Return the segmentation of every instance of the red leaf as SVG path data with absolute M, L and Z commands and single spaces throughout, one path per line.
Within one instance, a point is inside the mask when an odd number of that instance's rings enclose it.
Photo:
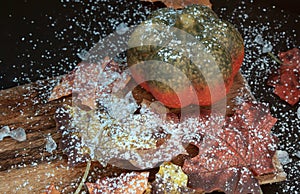
M 290 104 L 290 105 L 294 105 L 299 101 L 300 97 L 300 75 L 299 71 L 300 67 L 300 51 L 297 47 L 293 49 L 286 52 L 280 52 L 279 56 L 283 63 L 277 73 L 269 79 L 268 84 L 269 85 L 275 87 L 274 92 L 277 95 L 283 100 Z
M 265 106 L 247 103 L 242 106 L 241 110 L 236 111 L 235 115 L 227 120 L 225 125 L 215 134 L 209 134 L 209 130 L 205 128 L 204 140 L 195 144 L 199 147 L 199 154 L 194 158 L 185 161 L 183 169 L 189 178 L 189 182 L 188 186 L 199 191 L 211 192 L 217 190 L 219 190 L 230 193 L 260 193 L 259 181 L 254 177 L 277 172 L 272 162 L 273 155 L 275 154 L 275 145 L 276 139 L 271 134 L 271 129 L 277 120 L 272 117 Z
M 101 194 L 105 193 L 114 194 L 124 194 L 128 193 L 143 194 L 144 192 L 148 187 L 148 179 L 149 173 L 147 172 L 133 172 L 126 174 L 124 173 L 117 177 L 111 177 L 113 178 L 106 177 L 97 181 L 96 183 L 86 183 L 87 186 L 90 194 Z

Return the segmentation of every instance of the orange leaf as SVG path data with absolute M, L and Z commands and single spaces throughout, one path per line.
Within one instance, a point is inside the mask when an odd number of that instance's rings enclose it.
M 149 172 L 133 172 L 129 173 L 122 173 L 120 176 L 116 177 L 108 178 L 110 177 L 105 177 L 99 180 L 94 183 L 85 183 L 88 188 L 90 194 L 100 194 L 104 193 L 117 194 L 123 194 L 128 193 L 143 194 L 144 192 L 148 187 L 148 180 Z
M 56 189 L 54 184 L 51 184 L 49 188 L 47 189 L 45 193 L 42 194 L 60 194 L 60 192 Z
M 184 7 L 188 5 L 196 4 L 205 5 L 211 8 L 212 5 L 209 0 L 140 0 L 143 1 L 155 2 L 159 1 L 162 2 L 168 7 L 174 8 L 175 9 L 179 9 Z

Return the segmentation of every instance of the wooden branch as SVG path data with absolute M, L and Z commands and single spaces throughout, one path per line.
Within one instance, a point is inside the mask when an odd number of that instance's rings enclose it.
M 23 142 L 17 142 L 17 141 L 7 137 L 2 141 L 0 141 L 0 170 L 2 171 L 11 168 L 12 166 L 16 168 L 20 166 L 27 165 L 38 162 L 42 160 L 46 160 L 51 154 L 45 151 L 46 135 L 51 134 L 54 140 L 58 143 L 60 136 L 56 131 L 56 127 L 54 119 L 54 114 L 57 107 L 63 103 L 71 103 L 71 98 L 65 98 L 48 103 L 47 99 L 50 91 L 56 82 L 53 80 L 51 81 L 41 81 L 31 84 L 0 91 L 0 110 L 1 116 L 0 123 L 0 127 L 9 126 L 13 130 L 19 127 L 21 127 L 25 129 L 27 136 L 27 140 Z M 61 155 L 61 151 L 56 151 L 55 154 Z
M 40 193 L 46 190 L 46 188 L 49 184 L 53 183 L 54 185 L 64 189 L 64 191 L 73 190 L 76 185 L 79 182 L 84 170 L 84 167 L 78 168 L 69 168 L 66 164 L 66 160 L 61 160 L 53 162 L 44 163 L 34 166 L 29 166 L 21 168 L 4 171 L 0 172 L 0 182 L 1 180 L 0 189 L 1 193 Z

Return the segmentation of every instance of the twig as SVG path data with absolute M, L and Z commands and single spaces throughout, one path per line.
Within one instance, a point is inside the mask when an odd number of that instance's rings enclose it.
M 269 52 L 268 51 L 268 55 L 278 63 L 281 64 L 283 64 L 273 53 Z
M 87 178 L 90 168 L 91 164 L 91 161 L 88 161 L 87 164 L 85 171 L 85 172 L 79 185 L 74 194 L 79 194 L 79 193 L 81 190 L 84 183 Z

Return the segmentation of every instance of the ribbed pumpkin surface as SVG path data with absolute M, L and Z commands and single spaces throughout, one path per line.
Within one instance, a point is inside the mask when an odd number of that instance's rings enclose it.
M 135 29 L 129 41 L 130 48 L 127 52 L 127 61 L 134 79 L 143 87 L 148 91 L 152 93 L 155 98 L 167 106 L 174 108 L 181 108 L 191 104 L 197 104 L 203 106 L 209 105 L 225 97 L 231 86 L 234 78 L 240 67 L 244 56 L 244 49 L 242 37 L 232 24 L 218 18 L 216 14 L 208 7 L 199 5 L 190 5 L 181 10 L 176 10 L 169 8 L 160 9 L 152 13 L 151 17 Z

